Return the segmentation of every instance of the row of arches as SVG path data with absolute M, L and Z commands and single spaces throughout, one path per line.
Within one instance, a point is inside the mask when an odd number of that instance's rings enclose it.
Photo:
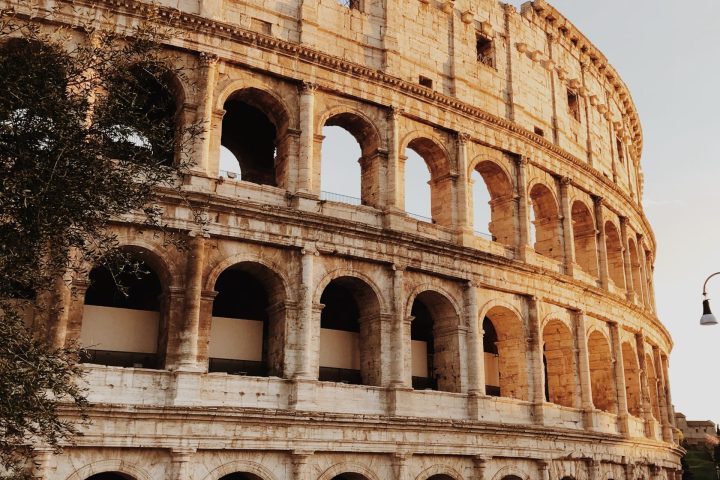
M 293 375 L 289 346 L 297 320 L 295 307 L 283 276 L 259 262 L 245 261 L 230 266 L 217 275 L 200 329 L 206 332 L 206 348 L 199 354 L 208 371 L 240 375 L 288 377 Z M 157 271 L 161 263 L 147 252 L 137 251 L 140 271 L 118 275 L 123 291 L 103 266 L 92 269 L 85 297 L 79 340 L 89 348 L 87 362 L 126 367 L 163 368 L 172 323 L 168 312 L 168 285 Z M 386 301 L 373 282 L 359 273 L 338 275 L 318 287 L 315 317 L 310 319 L 317 331 L 317 340 L 312 347 L 312 377 L 319 380 L 371 386 L 388 386 L 390 365 L 384 353 L 397 318 L 388 312 Z M 401 334 L 405 353 L 391 361 L 401 363 L 402 380 L 408 387 L 461 393 L 468 392 L 462 365 L 468 362 L 463 307 L 442 289 L 420 288 L 407 298 L 406 309 L 407 326 Z M 593 407 L 614 414 L 622 413 L 618 405 L 624 396 L 630 415 L 641 416 L 645 407 L 642 385 L 644 371 L 648 387 L 647 403 L 657 421 L 662 421 L 660 407 L 664 378 L 663 365 L 656 365 L 655 359 L 627 339 L 615 346 L 605 330 L 595 329 L 581 336 L 587 356 Z M 527 341 L 533 334 L 524 315 L 511 306 L 497 305 L 488 308 L 478 320 L 486 394 L 530 401 L 532 384 L 530 374 L 536 367 Z M 541 338 L 545 401 L 580 409 L 581 387 L 576 326 L 559 319 L 551 319 L 542 325 Z M 621 353 L 625 391 L 621 391 L 613 364 Z
M 527 243 L 538 254 L 566 265 L 565 270 L 569 272 L 573 265 L 597 282 L 607 282 L 620 291 L 632 292 L 638 303 L 651 304 L 651 260 L 635 234 L 625 230 L 616 218 L 598 218 L 595 205 L 589 205 L 582 193 L 570 199 L 567 214 L 563 213 L 562 195 L 556 181 L 534 178 L 522 186 L 517 169 L 524 168 L 504 158 L 491 159 L 480 156 L 471 161 L 458 159 L 467 156 L 466 140 L 452 137 L 435 136 L 427 132 L 414 131 L 396 140 L 398 152 L 388 151 L 384 146 L 390 143 L 389 134 L 383 134 L 371 118 L 357 109 L 335 107 L 319 115 L 316 126 L 323 134 L 316 136 L 310 189 L 318 192 L 324 200 L 382 208 L 397 201 L 397 206 L 416 219 L 454 228 L 466 225 L 477 234 L 510 248 L 522 247 L 524 229 L 529 229 Z M 273 185 L 288 188 L 289 160 L 297 149 L 290 125 L 296 125 L 283 99 L 256 87 L 247 87 L 230 94 L 224 104 L 225 115 L 217 127 L 221 132 L 221 169 L 233 169 L 232 176 L 248 182 Z M 389 158 L 398 153 L 397 171 L 391 176 Z M 520 202 L 527 202 L 527 210 L 520 206 Z M 393 190 L 396 199 L 387 198 Z M 521 218 L 526 210 L 528 219 Z

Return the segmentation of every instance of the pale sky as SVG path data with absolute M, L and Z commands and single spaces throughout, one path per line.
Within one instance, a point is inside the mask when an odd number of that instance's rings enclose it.
M 720 213 L 715 209 L 720 207 L 718 147 L 714 142 L 720 139 L 720 0 L 602 0 L 556 0 L 550 2 L 585 34 L 606 56 L 628 86 L 639 112 L 644 134 L 642 165 L 645 176 L 644 207 L 656 235 L 658 246 L 655 275 L 655 289 L 659 316 L 676 342 L 669 361 L 673 402 L 677 411 L 685 413 L 689 419 L 720 421 L 720 349 L 720 326 L 700 327 L 702 283 L 709 274 L 720 270 Z M 358 156 L 360 152 L 351 136 L 335 127 L 326 128 L 323 133 L 334 140 L 328 151 L 356 152 L 342 161 L 330 162 L 338 171 L 323 173 L 323 189 L 354 197 L 360 197 Z M 418 194 L 430 176 L 419 159 L 408 161 L 408 180 Z M 720 280 L 720 275 L 710 282 L 708 290 L 720 319 Z M 429 217 L 429 198 L 407 206 L 410 212 Z M 327 178 L 358 179 L 356 183 L 327 187 Z M 475 205 L 488 201 L 486 192 L 476 188 Z M 476 230 L 484 232 L 487 219 L 476 218 Z

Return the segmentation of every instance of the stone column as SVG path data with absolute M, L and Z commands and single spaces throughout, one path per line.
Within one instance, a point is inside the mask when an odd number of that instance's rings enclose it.
M 190 480 L 190 470 L 189 466 L 192 455 L 197 451 L 193 448 L 173 448 L 171 451 L 171 471 L 170 480 Z
M 628 301 L 633 302 L 635 301 L 635 287 L 633 284 L 633 280 L 631 259 L 627 225 L 628 221 L 627 217 L 621 216 L 620 219 L 620 227 L 621 243 L 623 250 L 623 257 L 626 291 L 626 297 Z
M 593 152 L 592 131 L 591 104 L 588 98 L 583 103 L 586 121 L 586 151 L 587 163 L 592 166 L 594 161 Z M 587 85 L 586 78 L 588 74 L 588 66 L 590 61 L 587 55 L 582 55 L 580 64 L 581 66 L 581 81 L 583 85 Z
M 478 456 L 473 457 L 473 473 L 472 480 L 486 480 L 486 474 L 487 458 L 478 455 Z
M 601 466 L 601 462 L 594 459 L 588 458 L 586 460 L 588 472 L 588 480 L 601 480 L 600 470 Z
M 539 480 L 550 480 L 550 474 L 549 470 L 550 464 L 547 460 L 542 459 L 537 461 L 538 470 L 538 474 Z
M 670 443 L 673 441 L 672 430 L 668 420 L 669 416 L 668 413 L 670 409 L 667 400 L 666 391 L 667 393 L 665 374 L 660 353 L 659 347 L 653 345 L 652 349 L 654 362 L 656 367 L 656 375 L 660 384 L 658 390 L 659 394 L 660 420 L 662 431 L 663 441 Z
M 571 209 L 569 195 L 569 188 L 572 182 L 569 177 L 562 177 L 560 180 L 560 210 L 563 235 L 564 257 L 564 262 L 565 274 L 572 276 L 574 271 L 575 259 L 575 254 L 572 224 Z
M 205 252 L 205 237 L 201 234 L 197 234 L 190 240 L 190 248 L 186 260 L 186 265 L 184 299 L 184 316 L 183 329 L 180 333 L 178 354 L 179 358 L 179 368 L 187 370 L 197 370 L 198 341 L 202 295 L 202 283 Z
M 32 475 L 37 480 L 47 480 L 51 477 L 50 470 L 50 464 L 54 453 L 53 448 L 46 446 L 38 446 L 33 448 L 32 468 Z
M 593 419 L 593 411 L 594 409 L 592 397 L 592 388 L 589 363 L 589 358 L 586 333 L 587 332 L 585 311 L 580 310 L 574 311 L 575 320 L 576 346 L 577 344 L 580 393 L 580 401 L 581 407 L 584 413 L 584 422 L 586 430 L 594 428 Z
M 84 312 L 84 302 L 86 293 L 89 283 L 84 280 L 74 280 L 71 287 L 71 294 L 67 325 L 64 338 L 64 346 L 73 341 L 79 341 L 80 337 Z
M 300 97 L 300 142 L 298 164 L 298 176 L 296 184 L 299 192 L 309 194 L 318 194 L 314 190 L 313 185 L 314 171 L 313 172 L 315 135 L 314 128 L 314 96 L 317 89 L 317 85 L 307 82 L 303 82 L 299 87 Z
M 618 415 L 617 415 L 619 432 L 629 437 L 627 394 L 626 390 L 624 366 L 622 348 L 619 332 L 619 327 L 616 322 L 609 323 L 611 341 L 614 355 L 614 369 L 616 386 Z
M 625 466 L 625 480 L 634 480 L 634 475 L 635 465 L 632 463 L 627 462 L 629 463 L 625 463 L 624 468 Z
M 468 393 L 471 395 L 485 395 L 485 381 L 484 362 L 482 346 L 483 338 L 483 332 L 479 325 L 478 311 L 477 288 L 472 282 L 468 282 L 465 287 L 464 297 L 466 320 L 468 327 L 467 345 L 468 385 Z
M 536 296 L 528 296 L 527 300 L 529 335 L 529 342 L 530 362 L 532 374 L 532 396 L 534 423 L 539 424 L 544 424 L 545 383 L 543 355 L 543 344 L 542 333 L 539 315 L 539 302 Z
M 458 177 L 456 186 L 457 192 L 457 214 L 456 223 L 458 231 L 468 233 L 472 233 L 472 222 L 469 216 L 469 205 L 471 196 L 470 185 L 468 179 L 468 143 L 470 139 L 470 135 L 466 133 L 457 133 L 457 161 Z
M 312 456 L 313 452 L 305 451 L 294 451 L 291 453 L 292 471 L 292 480 L 308 480 L 308 470 L 307 465 L 310 457 Z
M 597 238 L 596 244 L 597 244 L 599 256 L 599 273 L 601 288 L 608 289 L 608 283 L 609 273 L 605 226 L 603 203 L 603 197 L 593 197 L 595 218 L 596 222 Z
M 395 453 L 392 458 L 392 466 L 395 480 L 409 480 L 408 469 L 408 464 L 412 454 L 406 453 Z
M 398 184 L 404 180 L 400 167 L 399 136 L 399 120 L 402 110 L 392 106 L 387 113 L 388 131 L 388 161 L 387 196 L 385 205 L 388 210 L 400 212 L 404 209 L 401 203 L 401 195 L 402 187 Z
M 400 51 L 399 36 L 401 29 L 400 23 L 402 16 L 402 12 L 398 0 L 387 0 L 385 3 L 385 30 L 382 35 L 383 55 L 383 70 L 387 73 L 400 76 L 399 67 Z
M 198 139 L 196 146 L 196 162 L 194 162 L 193 169 L 203 174 L 209 174 L 210 152 L 214 95 L 218 57 L 215 55 L 202 52 L 199 55 L 199 69 L 198 73 L 199 85 L 199 98 L 195 121 L 202 129 L 202 134 Z
M 391 385 L 398 387 L 409 387 L 405 380 L 406 366 L 404 360 L 406 356 L 405 347 L 406 347 L 405 336 L 404 305 L 404 267 L 394 265 L 393 284 L 394 315 L 393 322 L 393 362 L 391 366 Z
M 668 423 L 673 427 L 676 427 L 674 407 L 672 401 L 670 384 L 669 375 L 669 368 L 668 363 L 665 359 L 661 359 L 661 363 L 663 372 L 665 393 L 668 419 Z
M 61 348 L 65 345 L 71 308 L 73 299 L 71 284 L 72 281 L 68 273 L 56 279 L 53 286 L 53 290 L 48 297 L 51 298 L 50 305 L 51 309 L 47 316 L 46 334 L 45 336 L 48 344 L 54 348 Z
M 642 396 L 642 414 L 645 424 L 645 433 L 647 437 L 654 438 L 654 425 L 650 392 L 648 383 L 647 366 L 645 359 L 645 343 L 643 333 L 636 333 L 635 336 L 638 361 L 640 372 L 640 380 Z
M 311 369 L 312 360 L 311 356 L 314 350 L 312 347 L 313 343 L 313 302 L 312 293 L 314 269 L 314 261 L 315 251 L 307 248 L 301 251 L 301 269 L 298 323 L 296 331 L 297 337 L 297 346 L 298 364 L 294 377 L 300 379 L 314 379 Z
M 518 234 L 516 240 L 516 245 L 518 256 L 523 261 L 527 260 L 527 251 L 532 248 L 529 244 L 530 238 L 530 225 L 528 211 L 527 174 L 528 157 L 516 157 L 516 171 L 517 175 L 516 184 L 517 216 L 517 222 Z

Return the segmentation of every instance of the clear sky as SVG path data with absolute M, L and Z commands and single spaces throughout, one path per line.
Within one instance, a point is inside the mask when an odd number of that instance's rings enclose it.
M 629 87 L 639 112 L 644 134 L 642 165 L 645 176 L 644 207 L 654 229 L 658 244 L 655 275 L 655 289 L 659 317 L 670 331 L 675 343 L 670 359 L 670 371 L 673 401 L 676 410 L 685 413 L 689 419 L 706 419 L 720 422 L 720 326 L 700 327 L 702 283 L 707 275 L 720 269 L 720 190 L 720 152 L 715 142 L 720 142 L 720 0 L 695 0 L 688 2 L 673 0 L 553 0 L 552 4 L 583 32 L 606 56 Z M 343 152 L 333 164 L 337 171 L 323 171 L 323 189 L 353 197 L 360 197 L 359 180 L 359 148 L 350 135 L 336 127 L 326 127 L 323 132 L 327 137 L 324 147 L 329 153 Z M 421 161 L 409 155 L 407 175 L 415 201 L 406 208 L 413 213 L 429 217 L 429 189 L 424 188 L 429 176 Z M 710 282 L 709 292 L 720 319 L 720 276 Z M 487 201 L 487 193 L 477 188 L 475 195 L 476 206 Z M 484 233 L 488 219 L 476 218 L 476 229 Z M 337 179 L 349 179 L 338 187 Z M 518 7 L 522 2 L 512 1 Z
M 642 164 L 645 176 L 644 207 L 655 233 L 658 244 L 655 274 L 656 300 L 660 319 L 669 329 L 675 343 L 670 359 L 670 372 L 673 402 L 677 411 L 685 413 L 689 419 L 707 419 L 720 423 L 720 326 L 700 327 L 702 283 L 709 274 L 720 270 L 720 189 L 720 152 L 716 143 L 720 140 L 720 3 L 716 0 L 695 0 L 688 2 L 673 0 L 555 0 L 550 2 L 587 36 L 606 56 L 628 86 L 639 111 L 644 137 Z M 720 276 L 712 280 L 708 289 L 716 310 L 720 315 Z

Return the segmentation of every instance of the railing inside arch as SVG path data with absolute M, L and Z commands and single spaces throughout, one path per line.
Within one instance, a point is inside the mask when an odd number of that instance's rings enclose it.
M 429 217 L 409 212 L 407 212 L 407 215 L 417 220 L 424 222 L 430 223 L 434 223 L 433 219 Z
M 362 204 L 362 200 L 359 198 L 344 195 L 332 192 L 325 191 L 321 191 L 321 200 L 325 201 L 329 201 L 354 205 L 358 206 Z
M 494 236 L 488 233 L 475 230 L 474 233 L 477 236 L 487 239 L 491 241 L 495 241 Z

